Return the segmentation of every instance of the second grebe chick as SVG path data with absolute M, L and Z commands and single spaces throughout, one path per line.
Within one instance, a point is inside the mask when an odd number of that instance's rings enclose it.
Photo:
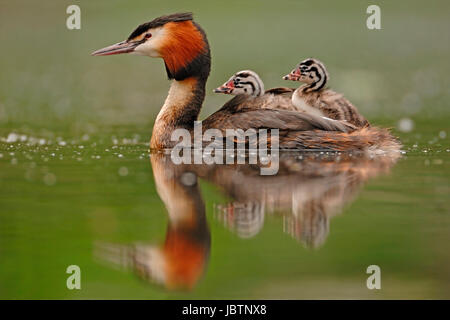
M 264 93 L 264 83 L 256 72 L 249 70 L 243 70 L 236 73 L 231 77 L 221 86 L 213 90 L 216 93 L 222 93 L 226 94 L 237 95 L 242 94 L 254 97 L 262 96 Z
M 292 96 L 292 103 L 299 111 L 303 111 L 307 113 L 319 115 L 331 118 L 337 120 L 345 120 L 358 127 L 368 126 L 369 122 L 362 116 L 354 105 L 342 95 L 330 89 L 326 88 L 327 83 L 329 79 L 329 75 L 323 63 L 316 59 L 310 58 L 301 62 L 287 75 L 282 78 L 285 80 L 299 81 L 305 83 L 297 89 Z

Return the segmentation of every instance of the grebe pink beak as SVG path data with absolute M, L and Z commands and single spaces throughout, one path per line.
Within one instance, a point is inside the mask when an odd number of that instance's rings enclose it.
M 119 54 L 128 53 L 133 52 L 137 46 L 143 43 L 143 41 L 129 41 L 129 42 L 125 40 L 125 41 L 120 42 L 109 46 L 98 50 L 92 53 L 91 55 L 94 56 L 103 56 Z
M 290 73 L 284 76 L 283 79 L 284 80 L 299 81 L 301 74 L 301 72 L 299 68 L 296 68 Z
M 233 81 L 229 81 L 227 82 L 221 86 L 213 90 L 214 93 L 218 93 L 231 94 L 233 91 L 235 87 Z

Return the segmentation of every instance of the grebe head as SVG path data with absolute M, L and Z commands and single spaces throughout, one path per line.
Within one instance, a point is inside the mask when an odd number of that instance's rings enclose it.
M 236 73 L 226 82 L 221 86 L 213 90 L 216 93 L 221 93 L 235 95 L 243 94 L 248 95 L 255 97 L 260 96 L 264 94 L 264 85 L 258 74 L 250 70 L 244 70 Z
M 193 18 L 191 13 L 178 13 L 159 17 L 149 22 L 139 25 L 130 35 L 126 40 L 118 43 L 98 50 L 91 54 L 95 56 L 102 56 L 127 53 L 132 53 L 145 56 L 163 58 L 166 66 L 166 69 L 169 79 L 181 80 L 193 76 L 206 78 L 209 74 L 210 68 L 210 51 L 208 42 L 205 34 L 201 27 L 192 20 Z
M 328 72 L 322 62 L 316 59 L 310 58 L 301 62 L 287 75 L 282 78 L 285 80 L 299 81 L 308 84 L 308 88 L 312 91 L 317 91 L 323 88 L 326 84 L 329 78 Z

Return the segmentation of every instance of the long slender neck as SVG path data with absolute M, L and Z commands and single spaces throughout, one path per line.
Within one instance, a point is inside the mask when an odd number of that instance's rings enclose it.
M 210 50 L 206 35 L 200 26 L 194 22 L 190 21 L 171 24 L 167 24 L 167 30 L 170 41 L 167 41 L 162 47 L 161 52 L 166 68 L 167 74 L 169 79 L 173 79 L 167 98 L 155 122 L 150 145 L 151 149 L 161 149 L 173 147 L 177 142 L 172 142 L 170 138 L 172 133 L 175 129 L 181 128 L 190 130 L 194 128 L 194 123 L 197 119 L 203 102 L 205 97 L 205 92 L 206 82 L 209 75 L 211 64 L 211 59 Z
M 317 81 L 310 84 L 305 84 L 298 88 L 301 92 L 305 93 L 316 92 L 320 91 L 325 88 L 324 87 L 326 83 L 325 79 L 322 78 Z
M 316 91 L 313 88 L 314 84 L 303 84 L 295 90 L 294 94 L 300 96 Z
M 150 146 L 153 149 L 160 149 L 173 147 L 174 142 L 170 141 L 171 135 L 174 130 L 178 128 L 182 128 L 190 130 L 193 129 L 194 123 L 198 118 L 205 96 L 206 78 L 202 77 L 189 77 L 182 80 L 173 80 L 167 98 L 156 119 L 153 130 Z

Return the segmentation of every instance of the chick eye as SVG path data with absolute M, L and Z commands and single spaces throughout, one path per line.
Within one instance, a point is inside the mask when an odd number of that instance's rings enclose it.
M 151 33 L 146 33 L 144 37 L 146 39 L 150 38 L 152 35 Z

